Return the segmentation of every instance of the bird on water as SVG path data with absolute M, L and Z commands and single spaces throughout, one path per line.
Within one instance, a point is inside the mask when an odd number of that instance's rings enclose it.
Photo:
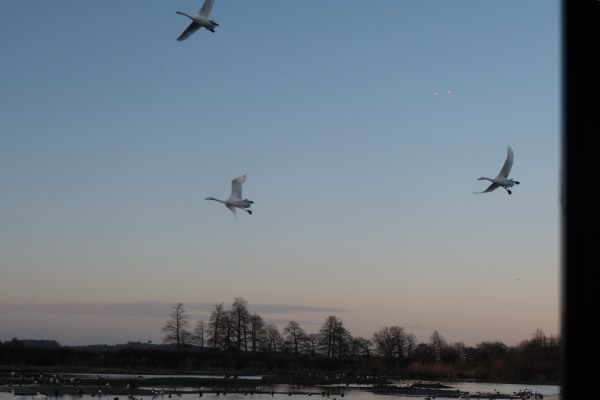
M 205 0 L 201 8 L 197 14 L 193 16 L 186 13 L 182 11 L 178 11 L 175 13 L 189 17 L 192 21 L 189 25 L 181 34 L 177 39 L 177 41 L 182 41 L 186 39 L 201 28 L 203 27 L 208 30 L 214 33 L 216 27 L 220 25 L 214 20 L 209 18 L 209 15 L 212 9 L 215 0 Z
M 513 162 L 513 152 L 511 147 L 507 145 L 507 156 L 504 164 L 499 174 L 494 178 L 481 177 L 477 180 L 487 180 L 491 182 L 491 183 L 484 191 L 480 192 L 473 192 L 476 194 L 491 192 L 500 187 L 504 188 L 509 195 L 513 193 L 509 188 L 520 184 L 520 182 L 513 179 L 508 178 L 512 168 Z
M 250 200 L 242 198 L 242 184 L 245 182 L 247 174 L 245 174 L 236 178 L 231 181 L 231 193 L 229 198 L 225 200 L 209 197 L 205 198 L 205 200 L 212 200 L 220 202 L 224 204 L 234 215 L 237 218 L 236 208 L 242 209 L 251 215 L 252 211 L 248 209 L 254 202 Z

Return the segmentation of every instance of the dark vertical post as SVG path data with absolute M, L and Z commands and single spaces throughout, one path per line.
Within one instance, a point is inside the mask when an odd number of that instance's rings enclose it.
M 599 332 L 595 327 L 598 314 L 595 301 L 600 288 L 595 277 L 599 269 L 600 242 L 598 238 L 600 207 L 600 176 L 598 172 L 600 132 L 598 121 L 600 109 L 598 78 L 600 71 L 600 0 L 563 0 L 563 125 L 561 194 L 562 244 L 562 253 L 561 366 L 562 399 L 572 400 L 596 397 L 598 389 L 598 346 Z

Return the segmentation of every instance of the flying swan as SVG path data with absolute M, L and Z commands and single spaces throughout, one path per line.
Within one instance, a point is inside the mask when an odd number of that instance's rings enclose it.
M 236 178 L 231 181 L 231 193 L 230 197 L 226 200 L 222 200 L 212 197 L 208 197 L 204 200 L 212 200 L 220 202 L 224 204 L 234 215 L 237 218 L 236 208 L 239 208 L 245 211 L 251 215 L 253 211 L 246 209 L 251 207 L 254 202 L 250 200 L 242 198 L 242 184 L 245 182 L 247 173 L 241 176 Z
M 178 11 L 175 13 L 186 16 L 192 20 L 190 24 L 177 39 L 177 41 L 182 41 L 186 39 L 199 29 L 203 27 L 208 30 L 214 33 L 215 27 L 220 25 L 215 21 L 208 18 L 214 3 L 214 0 L 205 0 L 200 10 L 196 15 L 192 16 L 182 11 Z
M 499 187 L 501 187 L 505 189 L 509 195 L 513 192 L 508 188 L 521 183 L 519 182 L 508 178 L 513 164 L 513 152 L 510 146 L 507 146 L 507 157 L 505 162 L 500 172 L 497 177 L 493 178 L 481 177 L 477 180 L 487 180 L 492 182 L 488 188 L 481 192 L 474 192 L 475 194 L 479 194 L 493 191 Z

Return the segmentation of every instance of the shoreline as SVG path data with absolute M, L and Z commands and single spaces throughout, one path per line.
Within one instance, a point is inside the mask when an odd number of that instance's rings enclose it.
M 541 395 L 530 393 L 511 394 L 495 392 L 491 393 L 477 393 L 473 394 L 453 388 L 411 387 L 403 387 L 388 385 L 367 387 L 323 386 L 304 386 L 300 388 L 290 386 L 288 390 L 273 390 L 271 385 L 259 384 L 253 386 L 249 381 L 247 385 L 231 387 L 218 385 L 189 386 L 157 385 L 153 387 L 132 387 L 111 385 L 107 386 L 93 385 L 42 385 L 36 384 L 15 386 L 11 385 L 0 387 L 0 392 L 12 392 L 16 396 L 44 396 L 48 399 L 66 396 L 77 397 L 90 396 L 94 397 L 111 396 L 126 396 L 132 400 L 142 396 L 150 396 L 158 398 L 170 398 L 174 396 L 189 395 L 195 395 L 201 397 L 205 394 L 223 395 L 236 393 L 247 395 L 285 395 L 289 396 L 300 395 L 304 396 L 341 397 L 353 391 L 364 391 L 379 395 L 400 395 L 420 397 L 428 400 L 439 398 L 507 400 L 516 399 L 542 399 Z

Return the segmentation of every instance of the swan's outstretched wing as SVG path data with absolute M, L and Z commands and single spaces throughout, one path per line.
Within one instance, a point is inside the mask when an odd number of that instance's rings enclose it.
M 513 162 L 513 152 L 510 146 L 507 146 L 507 157 L 505 162 L 498 176 L 501 177 L 507 178 L 512 168 Z
M 183 32 L 177 39 L 177 41 L 182 41 L 186 39 L 202 27 L 201 26 L 200 24 L 194 21 L 183 31 Z
M 242 199 L 242 184 L 245 182 L 247 173 L 243 175 L 232 180 L 232 187 L 231 194 L 230 198 L 235 199 Z
M 479 194 L 485 193 L 493 191 L 499 187 L 501 186 L 495 183 L 491 183 L 484 191 L 478 192 L 474 192 L 472 193 Z
M 214 0 L 205 0 L 199 12 L 199 15 L 206 17 L 208 17 L 212 9 L 214 2 Z

